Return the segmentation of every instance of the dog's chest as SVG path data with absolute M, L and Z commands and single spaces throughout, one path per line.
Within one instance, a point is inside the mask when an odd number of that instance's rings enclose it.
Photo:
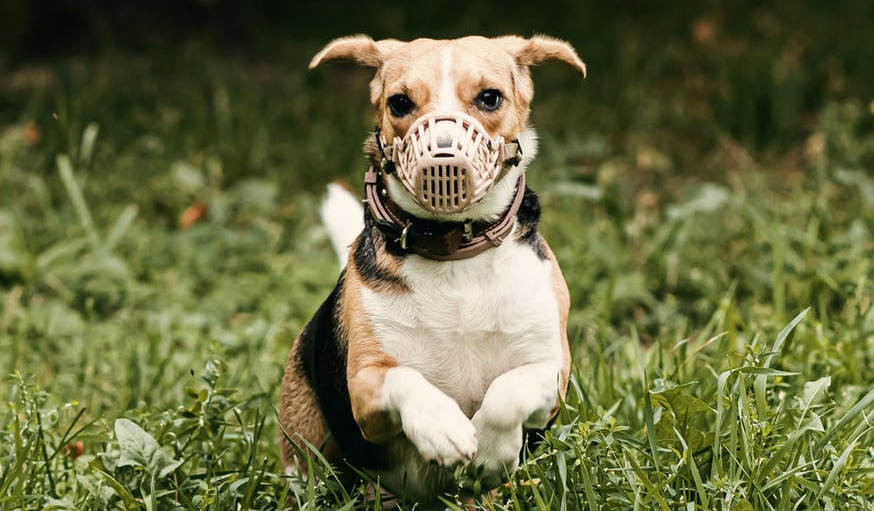
M 401 294 L 381 294 L 365 289 L 363 297 L 364 308 L 383 350 L 400 364 L 417 369 L 425 378 L 455 400 L 469 416 L 476 411 L 487 388 L 494 378 L 510 369 L 527 363 L 558 360 L 560 356 L 558 308 L 552 285 L 552 267 L 549 261 L 540 259 L 530 247 L 511 240 L 502 245 L 467 260 L 440 262 L 411 256 L 404 263 L 401 272 L 411 291 Z

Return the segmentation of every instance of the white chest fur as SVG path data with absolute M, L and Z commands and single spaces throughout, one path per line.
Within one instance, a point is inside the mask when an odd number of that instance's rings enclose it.
M 476 410 L 494 377 L 521 365 L 540 362 L 561 362 L 561 351 L 557 302 L 552 286 L 552 267 L 549 261 L 541 260 L 529 246 L 517 243 L 511 234 L 503 245 L 469 259 L 439 262 L 411 255 L 404 263 L 401 272 L 411 290 L 402 294 L 381 294 L 365 288 L 362 297 L 364 309 L 385 352 L 397 360 L 399 364 L 417 370 L 432 384 L 455 400 L 469 418 Z

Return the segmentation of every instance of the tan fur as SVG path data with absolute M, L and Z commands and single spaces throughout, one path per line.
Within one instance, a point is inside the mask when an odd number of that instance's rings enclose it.
M 571 358 L 567 332 L 567 328 L 570 305 L 570 297 L 568 288 L 557 260 L 554 254 L 544 238 L 541 235 L 541 241 L 548 258 L 552 264 L 552 283 L 554 292 L 557 300 L 559 312 L 563 362 L 560 374 L 561 379 L 559 391 L 561 400 L 565 399 L 568 387 L 571 368 Z M 552 417 L 557 413 L 561 403 L 559 401 L 552 413 Z
M 282 382 L 282 393 L 279 412 L 280 421 L 289 437 L 296 442 L 306 451 L 305 445 L 297 441 L 302 438 L 321 450 L 327 456 L 331 456 L 331 451 L 336 451 L 336 447 L 321 449 L 334 443 L 329 438 L 328 428 L 318 404 L 315 394 L 298 364 L 298 352 L 300 341 L 299 337 L 295 341 L 288 360 Z M 280 438 L 283 461 L 284 466 L 296 466 L 301 473 L 305 472 L 306 466 L 298 466 L 297 453 L 283 433 Z
M 585 78 L 587 71 L 586 66 L 579 57 L 571 45 L 564 41 L 543 35 L 539 35 L 527 39 L 516 36 L 506 36 L 498 39 L 516 59 L 519 65 L 527 67 L 549 60 L 560 60 L 570 65 L 579 71 Z
M 348 389 L 354 417 L 365 439 L 375 443 L 383 443 L 401 432 L 401 427 L 382 409 L 381 392 L 386 371 L 398 365 L 397 361 L 383 352 L 364 311 L 361 301 L 361 290 L 364 285 L 355 267 L 351 264 L 347 269 L 341 305 L 340 327 L 346 334 L 348 340 L 347 371 Z
M 396 361 L 382 353 L 362 309 L 360 300 L 363 283 L 350 255 L 340 300 L 342 313 L 338 319 L 342 339 L 346 339 L 348 343 L 347 375 L 354 416 L 365 438 L 376 443 L 384 442 L 400 432 L 400 427 L 392 423 L 387 415 L 381 411 L 380 394 L 385 371 L 397 365 Z M 336 444 L 331 438 L 315 394 L 298 363 L 299 336 L 295 341 L 288 360 L 282 382 L 282 393 L 279 412 L 281 423 L 292 440 L 302 438 L 320 449 L 330 462 L 340 461 L 340 453 Z M 396 275 L 399 270 L 400 262 L 381 247 L 377 253 L 377 263 L 387 274 Z M 284 466 L 297 466 L 298 472 L 305 473 L 305 467 L 298 466 L 296 452 L 285 437 L 281 434 L 281 447 Z M 390 281 L 383 281 L 369 287 L 379 292 L 407 292 L 406 286 Z M 353 244 L 350 254 L 356 250 Z
M 442 58 L 446 51 L 452 61 L 450 78 L 453 82 L 458 102 L 466 113 L 478 119 L 486 128 L 491 137 L 502 136 L 508 140 L 518 135 L 527 125 L 533 88 L 528 67 L 549 59 L 564 61 L 585 75 L 585 66 L 569 43 L 543 36 L 536 36 L 530 39 L 513 36 L 490 38 L 472 36 L 451 40 L 418 39 L 408 42 L 393 40 L 374 41 L 367 36 L 353 36 L 333 41 L 315 56 L 310 64 L 311 68 L 331 59 L 349 59 L 366 66 L 377 68 L 371 87 L 371 101 L 376 111 L 378 123 L 387 140 L 403 135 L 415 119 L 437 108 L 436 102 L 443 79 Z M 504 104 L 495 112 L 483 112 L 474 105 L 475 98 L 483 89 L 498 89 L 504 97 Z M 407 94 L 417 107 L 411 114 L 399 118 L 393 117 L 387 107 L 387 99 L 396 94 Z
M 348 59 L 368 67 L 379 67 L 384 60 L 385 54 L 393 48 L 404 43 L 393 39 L 388 39 L 377 42 L 365 35 L 354 35 L 335 39 L 327 45 L 311 59 L 308 67 L 312 69 L 318 66 L 323 60 L 340 59 Z

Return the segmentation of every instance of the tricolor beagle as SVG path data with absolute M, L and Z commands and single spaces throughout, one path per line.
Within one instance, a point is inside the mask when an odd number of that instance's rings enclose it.
M 297 339 L 291 351 L 283 381 L 280 414 L 282 427 L 292 440 L 303 437 L 333 462 L 345 461 L 376 474 L 384 487 L 407 498 L 431 502 L 450 482 L 455 464 L 471 464 L 484 480 L 494 484 L 517 467 L 526 432 L 540 430 L 548 425 L 567 389 L 570 361 L 566 330 L 570 295 L 555 257 L 537 228 L 540 212 L 537 196 L 525 186 L 525 168 L 536 152 L 536 135 L 527 125 L 533 89 L 529 66 L 551 58 L 563 61 L 585 74 L 585 66 L 568 43 L 545 37 L 469 37 L 453 40 L 375 41 L 363 35 L 334 40 L 311 60 L 310 69 L 332 59 L 349 59 L 376 70 L 369 93 L 377 115 L 377 128 L 364 145 L 371 164 L 365 178 L 366 205 L 337 185 L 331 185 L 321 213 L 344 268 L 336 286 Z M 296 453 L 283 434 L 283 459 L 288 469 L 298 471 Z

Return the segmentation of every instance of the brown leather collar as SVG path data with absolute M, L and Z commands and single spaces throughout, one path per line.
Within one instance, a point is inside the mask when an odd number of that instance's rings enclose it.
M 412 216 L 384 195 L 386 190 L 382 187 L 382 175 L 370 167 L 365 175 L 365 187 L 366 201 L 377 226 L 386 237 L 387 241 L 404 251 L 413 253 L 429 259 L 440 260 L 457 260 L 472 257 L 494 247 L 500 246 L 513 228 L 525 192 L 525 172 L 520 173 L 513 202 L 499 219 L 491 223 L 475 221 L 461 222 L 437 222 Z

